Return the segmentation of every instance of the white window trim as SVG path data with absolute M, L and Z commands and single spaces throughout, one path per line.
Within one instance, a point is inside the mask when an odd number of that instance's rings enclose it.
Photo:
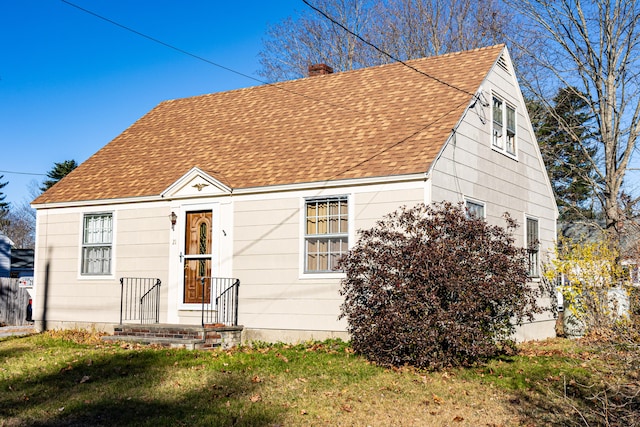
M 492 92 L 490 112 L 491 110 L 491 118 L 490 123 L 491 127 L 490 132 L 490 145 L 493 150 L 515 160 L 518 159 L 518 145 L 519 138 L 518 131 L 518 108 L 504 98 L 504 97 Z M 500 147 L 494 143 L 494 110 L 493 106 L 494 98 L 502 102 L 502 133 L 500 137 L 501 141 Z M 514 140 L 514 152 L 512 153 L 507 150 L 507 106 L 514 110 L 514 131 L 515 135 Z
M 466 209 L 468 209 L 469 205 L 469 203 L 478 205 L 482 206 L 483 215 L 482 218 L 486 220 L 487 213 L 486 210 L 486 203 L 477 199 L 472 198 L 468 197 L 464 197 L 465 210 Z M 468 215 L 468 210 L 467 213 Z
M 117 216 L 115 211 L 84 211 L 80 214 L 78 255 L 77 276 L 78 280 L 113 280 L 116 276 L 116 247 L 117 225 Z M 105 215 L 109 213 L 112 217 L 112 228 L 111 251 L 111 255 L 110 274 L 83 274 L 82 270 L 84 246 L 84 227 L 85 217 L 89 215 Z
M 328 192 L 325 194 L 313 195 L 301 197 L 299 210 L 300 214 L 299 229 L 300 236 L 299 243 L 299 279 L 341 279 L 347 277 L 343 271 L 327 272 L 307 272 L 305 268 L 306 264 L 306 205 L 307 201 L 324 199 L 328 198 L 347 197 L 348 233 L 347 232 L 348 245 L 348 250 L 352 248 L 355 234 L 354 219 L 355 215 L 354 201 L 354 197 L 353 193 L 335 192 Z

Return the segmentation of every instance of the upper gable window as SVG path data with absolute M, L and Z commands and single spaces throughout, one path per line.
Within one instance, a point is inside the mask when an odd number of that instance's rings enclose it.
M 511 156 L 516 156 L 516 109 L 497 96 L 493 96 L 492 121 L 492 147 Z
M 88 214 L 83 217 L 83 225 L 82 258 L 81 271 L 82 275 L 106 275 L 111 274 L 112 251 L 113 235 L 113 213 L 101 213 L 99 214 Z

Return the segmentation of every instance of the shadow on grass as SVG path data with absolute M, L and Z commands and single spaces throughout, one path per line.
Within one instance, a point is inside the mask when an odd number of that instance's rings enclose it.
M 28 345 L 25 345 L 20 347 L 9 347 L 5 349 L 0 349 L 0 359 L 8 358 L 12 358 L 19 357 L 25 353 L 33 351 Z M 10 341 L 17 340 L 21 339 L 23 337 L 9 337 L 0 339 L 0 344 Z
M 216 369 L 214 364 L 193 365 L 194 356 L 166 355 L 164 351 L 147 351 L 100 353 L 92 361 L 87 354 L 65 365 L 57 365 L 54 372 L 26 372 L 4 383 L 0 392 L 0 419 L 4 419 L 10 425 L 56 426 L 115 425 L 157 426 L 162 425 L 257 426 L 276 424 L 283 409 L 266 406 L 258 399 L 250 399 L 258 387 L 247 373 L 237 370 Z M 200 369 L 197 376 L 190 375 L 180 377 L 180 370 Z M 191 384 L 180 384 L 181 380 Z
M 547 384 L 537 384 L 532 388 L 533 394 L 522 391 L 516 393 L 515 399 L 518 404 L 518 412 L 524 419 L 533 419 L 546 425 L 581 426 L 640 426 L 640 385 L 631 383 L 622 385 L 608 384 L 600 380 L 591 380 L 585 379 L 584 382 L 567 381 L 551 386 Z
M 483 383 L 490 383 L 507 392 L 511 409 L 520 419 L 540 425 L 581 425 L 603 425 L 596 413 L 586 414 L 593 411 L 593 402 L 589 400 L 591 392 L 596 393 L 601 384 L 598 377 L 585 366 L 581 366 L 581 361 L 557 354 L 552 356 L 506 356 L 497 358 L 478 368 L 463 371 L 463 377 Z
M 631 375 L 618 375 L 601 371 L 598 367 L 589 365 L 584 360 L 559 357 L 546 357 L 540 356 L 527 362 L 525 358 L 504 359 L 482 370 L 489 380 L 504 389 L 510 390 L 512 409 L 523 420 L 535 421 L 536 425 L 591 426 L 599 425 L 616 426 L 640 426 L 640 385 L 635 374 L 640 366 L 627 370 Z M 617 364 L 622 362 L 611 360 L 600 360 L 604 364 Z

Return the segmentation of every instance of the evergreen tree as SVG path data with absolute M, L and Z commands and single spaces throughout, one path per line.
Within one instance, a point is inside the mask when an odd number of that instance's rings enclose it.
M 50 179 L 45 180 L 40 188 L 41 191 L 46 191 L 54 185 L 72 171 L 78 166 L 75 160 L 68 160 L 58 163 L 59 162 L 54 163 L 54 167 L 47 173 L 47 177 Z
M 597 199 L 596 192 L 600 185 L 592 160 L 596 154 L 592 124 L 593 118 L 588 112 L 588 105 L 578 93 L 576 88 L 561 88 L 556 95 L 550 108 L 543 108 L 540 104 L 530 101 L 528 106 L 532 117 L 532 122 L 541 151 L 553 188 L 560 213 L 560 220 L 567 221 L 582 219 L 594 219 L 597 208 L 594 204 Z

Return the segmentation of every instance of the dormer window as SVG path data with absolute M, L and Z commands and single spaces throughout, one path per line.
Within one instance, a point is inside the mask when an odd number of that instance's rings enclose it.
M 492 122 L 492 148 L 509 155 L 515 158 L 516 152 L 516 111 L 514 107 L 506 103 L 499 97 L 493 95 Z

